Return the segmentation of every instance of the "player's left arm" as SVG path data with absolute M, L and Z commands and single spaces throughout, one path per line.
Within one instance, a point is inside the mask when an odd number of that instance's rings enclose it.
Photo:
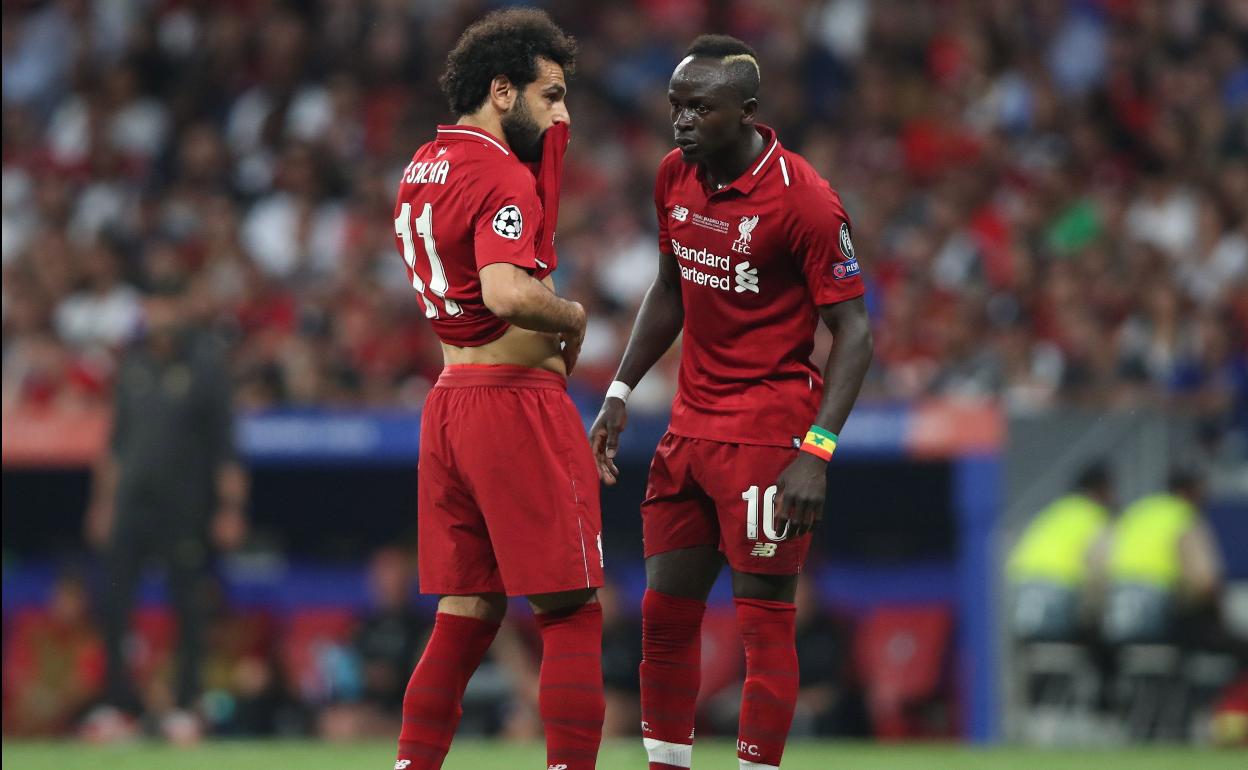
M 789 207 L 788 230 L 792 252 L 797 256 L 811 296 L 834 339 L 830 354 L 824 368 L 824 384 L 819 410 L 801 451 L 779 477 L 776 516 L 794 537 L 810 531 L 822 517 L 826 495 L 827 460 L 858 395 L 873 354 L 873 340 L 864 299 L 865 288 L 851 237 L 851 226 L 838 195 L 822 180 L 793 188 L 794 199 L 802 204 Z
M 832 333 L 834 341 L 823 372 L 824 382 L 821 402 L 814 424 L 834 434 L 839 434 L 857 398 L 873 354 L 873 339 L 864 299 L 860 297 L 820 307 L 819 312 L 825 324 Z M 811 453 L 801 452 L 778 477 L 777 525 L 783 528 L 785 522 L 789 522 L 791 537 L 811 531 L 822 517 L 826 495 L 827 462 Z

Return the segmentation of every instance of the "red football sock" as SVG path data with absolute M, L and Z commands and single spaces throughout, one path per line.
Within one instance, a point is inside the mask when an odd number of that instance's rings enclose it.
M 439 770 L 449 749 L 462 713 L 462 697 L 468 681 L 488 650 L 499 628 L 499 624 L 468 617 L 438 613 L 430 639 L 409 681 L 403 701 L 403 719 L 395 768 L 406 770 Z
M 643 657 L 640 669 L 643 741 L 649 758 L 649 770 L 680 770 L 691 766 L 695 709 L 700 681 L 701 624 L 706 605 L 701 601 L 673 596 L 647 589 L 642 604 L 643 626 L 642 650 Z
M 543 651 L 539 685 L 539 707 L 545 730 L 548 766 L 568 770 L 594 770 L 600 743 L 605 709 L 602 670 L 602 607 L 595 602 L 573 609 L 535 615 L 543 645 Z
M 796 704 L 799 686 L 798 662 L 795 644 L 795 604 L 784 602 L 736 598 L 735 605 L 746 654 L 746 679 L 744 684 L 739 726 L 738 753 L 742 770 L 762 770 L 779 767 Z

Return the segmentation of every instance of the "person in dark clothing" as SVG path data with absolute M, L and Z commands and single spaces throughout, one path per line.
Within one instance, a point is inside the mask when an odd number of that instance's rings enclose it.
M 388 547 L 375 553 L 369 574 L 376 609 L 364 619 L 355 639 L 355 650 L 360 659 L 363 673 L 362 700 L 387 712 L 397 711 L 401 707 L 408 673 L 419 657 L 432 625 L 429 617 L 411 606 L 412 574 L 409 556 L 398 548 Z
M 210 557 L 213 549 L 238 546 L 246 530 L 244 511 L 248 480 L 235 455 L 230 379 L 223 346 L 191 324 L 183 285 L 169 280 L 145 302 L 145 326 L 141 339 L 125 355 L 117 373 L 111 443 L 96 467 L 92 502 L 84 522 L 87 540 L 103 551 L 108 583 L 103 613 L 108 671 L 104 703 L 89 716 L 83 730 L 87 737 L 105 741 L 132 733 L 140 704 L 122 652 L 136 590 L 143 568 L 155 563 L 164 568 L 179 627 L 176 708 L 161 716 L 162 731 L 173 742 L 186 743 L 199 739 L 200 723 L 193 710 L 200 692 L 200 666 L 203 659 Z
M 318 733 L 322 738 L 341 741 L 391 735 L 400 728 L 399 716 L 406 687 L 408 674 L 420 657 L 433 625 L 431 613 L 419 611 L 410 601 L 414 580 L 414 556 L 399 547 L 388 546 L 376 551 L 368 568 L 373 607 L 362 619 L 348 652 L 358 671 L 359 684 L 350 695 L 326 706 L 318 716 Z
M 604 723 L 604 735 L 611 737 L 630 737 L 635 734 L 640 717 L 640 705 L 641 623 L 639 617 L 626 611 L 621 605 L 620 589 L 609 581 L 597 592 L 603 615 L 603 675 L 607 708 Z
M 801 666 L 801 680 L 793 730 L 794 734 L 810 736 L 836 736 L 869 737 L 870 728 L 862 693 L 853 682 L 850 662 L 852 658 L 851 630 L 845 620 L 823 606 L 816 582 L 808 573 L 803 573 L 798 582 L 796 596 L 796 645 Z

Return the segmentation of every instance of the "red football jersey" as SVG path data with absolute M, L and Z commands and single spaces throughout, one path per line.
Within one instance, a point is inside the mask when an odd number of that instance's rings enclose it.
M 491 313 L 483 302 L 478 270 L 492 263 L 509 263 L 534 272 L 539 279 L 555 266 L 543 263 L 535 246 L 544 218 L 534 173 L 501 142 L 482 129 L 460 125 L 439 126 L 435 140 L 422 146 L 407 166 L 400 181 L 395 210 L 396 243 L 407 266 L 409 278 L 436 333 L 446 343 L 458 346 L 481 346 L 503 335 L 509 324 Z
M 661 162 L 655 189 L 661 251 L 672 254 L 680 267 L 685 320 L 678 390 L 673 404 L 670 431 L 678 435 L 732 443 L 795 446 L 813 420 L 821 397 L 821 373 L 811 362 L 818 307 L 860 297 L 865 291 L 852 243 L 850 223 L 837 194 L 801 156 L 783 149 L 770 127 L 757 128 L 765 140 L 763 154 L 733 183 L 717 191 L 710 188 L 696 164 L 685 162 L 676 149 Z

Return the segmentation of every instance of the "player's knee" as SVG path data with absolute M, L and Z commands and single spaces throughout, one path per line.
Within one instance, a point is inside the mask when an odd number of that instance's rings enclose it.
M 722 566 L 722 556 L 716 548 L 708 546 L 698 546 L 651 555 L 646 560 L 647 587 L 651 589 L 670 596 L 704 601 L 709 593 Z
M 507 605 L 506 597 L 502 594 L 483 594 L 473 595 L 442 596 L 438 604 L 438 612 L 446 614 L 468 617 L 491 622 L 501 622 L 506 613 Z
M 785 602 L 792 603 L 795 598 L 798 575 L 774 575 L 734 571 L 732 576 L 734 598 Z
M 529 596 L 528 599 L 535 613 L 546 613 L 574 609 L 596 600 L 596 589 L 589 588 L 570 591 L 533 595 Z

